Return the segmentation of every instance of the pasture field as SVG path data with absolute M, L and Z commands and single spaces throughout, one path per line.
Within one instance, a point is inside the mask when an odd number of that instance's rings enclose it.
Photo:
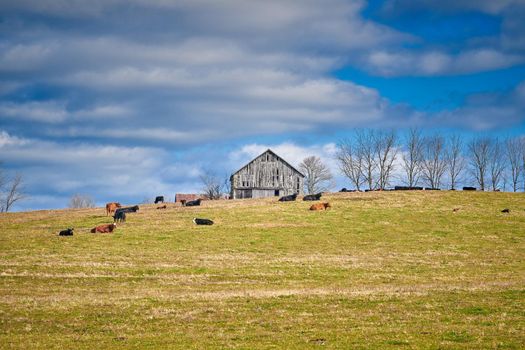
M 407 192 L 334 193 L 322 197 L 334 206 L 326 212 L 308 212 L 311 202 L 278 203 L 273 199 L 204 202 L 202 207 L 182 208 L 170 203 L 167 210 L 157 210 L 155 205 L 144 205 L 112 234 L 90 234 L 89 229 L 98 224 L 111 222 L 102 208 L 0 214 L 0 349 L 211 349 L 215 348 L 354 349 L 525 349 L 525 194 L 436 191 Z M 214 219 L 214 226 L 195 226 L 191 221 L 194 216 Z M 76 228 L 74 237 L 58 237 L 57 232 L 70 226 Z M 502 208 L 510 208 L 510 214 L 501 213 Z

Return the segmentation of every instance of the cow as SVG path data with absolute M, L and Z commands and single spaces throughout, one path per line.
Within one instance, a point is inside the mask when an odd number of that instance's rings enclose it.
M 474 187 L 470 187 L 466 186 L 468 187 L 463 187 L 463 191 L 475 191 L 478 190 Z
M 114 221 L 115 222 L 125 222 L 126 220 L 126 213 L 125 211 L 117 210 L 115 213 L 114 217 L 113 215 Z
M 326 202 L 325 203 L 321 203 L 313 204 L 310 208 L 309 210 L 326 210 L 331 207 L 330 203 Z
M 350 189 L 350 190 L 346 188 L 342 188 L 339 192 L 358 192 L 358 191 L 354 189 Z
M 67 230 L 63 230 L 59 232 L 59 236 L 73 236 L 73 233 L 74 229 L 72 228 L 68 228 Z
M 120 208 L 115 211 L 115 215 L 119 212 L 123 212 L 128 213 L 135 212 L 139 210 L 139 206 L 138 205 L 134 205 L 136 206 L 130 207 Z
M 291 201 L 295 201 L 297 197 L 297 193 L 290 195 L 281 197 L 279 200 L 281 202 Z
M 112 230 L 115 230 L 117 226 L 116 223 L 111 223 L 113 224 L 105 224 L 94 227 L 90 232 L 93 233 L 98 233 L 96 232 L 103 233 L 110 233 L 114 231 Z
M 501 211 L 503 213 L 510 213 L 510 209 L 506 208 Z
M 395 186 L 394 189 L 396 191 L 400 191 L 417 190 L 421 190 L 425 189 L 423 187 L 413 186 Z
M 454 209 L 453 207 L 453 212 L 457 212 L 461 209 L 459 207 L 455 207 Z
M 187 201 L 185 204 L 186 207 L 191 206 L 200 206 L 201 204 L 202 199 L 199 198 L 199 199 L 191 201 Z
M 186 205 L 187 200 L 183 199 L 181 200 L 180 201 L 181 205 L 184 206 Z
M 164 203 L 164 196 L 158 196 L 155 198 L 155 202 L 154 203 L 156 204 L 160 202 L 160 203 Z
M 167 209 L 167 205 L 162 205 L 164 206 L 160 206 L 155 209 Z
M 121 208 L 121 204 L 117 202 L 111 202 L 106 204 L 106 216 L 113 213 L 119 208 Z
M 212 225 L 215 223 L 212 220 L 208 219 L 197 218 L 193 218 L 193 220 L 194 224 L 199 225 Z
M 303 201 L 313 201 L 320 200 L 322 193 L 317 193 L 319 194 L 313 194 L 307 195 L 303 197 Z

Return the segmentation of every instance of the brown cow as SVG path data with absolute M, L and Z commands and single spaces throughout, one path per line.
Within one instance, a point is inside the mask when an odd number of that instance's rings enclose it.
M 113 224 L 105 224 L 97 226 L 92 229 L 91 228 L 91 233 L 97 233 L 95 232 L 104 233 L 111 233 L 117 227 L 116 223 L 111 223 Z
M 313 204 L 310 208 L 310 210 L 326 210 L 331 207 L 330 203 L 326 202 L 325 203 L 321 203 Z
M 167 205 L 162 205 L 164 206 L 160 206 L 155 209 L 166 209 L 167 207 Z
M 106 214 L 107 216 L 110 214 L 114 213 L 117 208 L 121 208 L 121 204 L 117 202 L 111 202 L 106 204 Z

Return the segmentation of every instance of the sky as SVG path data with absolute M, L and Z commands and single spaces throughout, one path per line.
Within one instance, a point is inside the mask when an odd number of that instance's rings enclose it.
M 210 170 L 225 178 L 268 147 L 295 166 L 308 155 L 319 155 L 337 175 L 337 187 L 350 186 L 338 172 L 334 157 L 337 143 L 357 128 L 422 128 L 425 133 L 508 136 L 525 136 L 525 0 L 394 0 L 380 1 L 306 0 L 216 1 L 194 0 L 1 0 L 0 5 L 0 159 L 2 171 L 9 176 L 22 173 L 27 198 L 12 209 L 28 210 L 66 207 L 72 194 L 89 194 L 99 206 L 109 201 L 135 204 L 162 194 L 172 200 L 175 193 L 201 192 L 200 175 Z

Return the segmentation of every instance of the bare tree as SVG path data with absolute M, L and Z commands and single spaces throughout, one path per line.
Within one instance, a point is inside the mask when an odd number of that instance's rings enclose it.
M 385 189 L 389 184 L 392 173 L 394 169 L 394 162 L 396 158 L 398 149 L 397 148 L 397 137 L 395 132 L 392 130 L 390 131 L 377 131 L 373 132 L 374 148 L 375 158 L 377 162 L 378 176 L 377 182 L 379 189 Z
M 523 185 L 523 189 L 525 193 L 525 137 L 522 137 L 521 140 L 521 146 L 522 164 L 522 169 Z
M 446 164 L 450 183 L 450 189 L 455 190 L 458 181 L 465 166 L 465 160 L 462 154 L 462 149 L 463 145 L 461 137 L 458 135 L 452 135 L 449 139 L 446 146 L 445 157 Z
M 484 191 L 486 186 L 486 182 L 491 149 L 492 140 L 487 137 L 478 137 L 471 140 L 468 145 L 468 149 L 470 154 L 470 171 L 473 177 L 480 187 L 481 190 Z
M 518 188 L 518 182 L 522 171 L 523 171 L 521 162 L 524 157 L 522 145 L 520 139 L 516 138 L 508 138 L 505 143 L 508 162 L 510 168 L 510 172 L 513 189 L 514 192 L 517 192 Z
M 313 156 L 305 158 L 299 166 L 299 170 L 305 175 L 304 184 L 307 194 L 312 194 L 326 191 L 330 189 L 334 186 L 333 177 L 328 167 L 323 163 L 319 157 Z
M 506 158 L 503 153 L 502 145 L 500 141 L 497 139 L 492 141 L 489 153 L 489 160 L 488 164 L 490 179 L 493 192 L 498 189 L 506 164 L 505 165 Z
M 338 151 L 336 155 L 341 172 L 348 178 L 358 191 L 362 190 L 361 189 L 361 185 L 363 185 L 365 181 L 363 173 L 363 155 L 358 148 L 350 139 L 340 141 L 338 147 Z
M 231 181 L 230 176 L 231 175 L 225 174 L 223 184 L 223 193 L 227 195 L 228 197 L 226 198 L 233 198 L 229 196 L 233 195 L 232 194 Z
M 423 153 L 423 141 L 420 130 L 416 128 L 411 128 L 408 132 L 406 139 L 406 149 L 402 156 L 402 167 L 406 175 L 406 183 L 409 187 L 413 187 L 417 185 L 420 176 L 421 170 L 421 165 Z
M 95 207 L 95 203 L 92 198 L 88 195 L 79 194 L 75 194 L 70 198 L 68 206 L 70 208 L 80 209 L 83 208 L 93 208 Z
M 375 157 L 375 138 L 374 131 L 364 129 L 366 130 L 356 130 L 356 141 L 357 151 L 360 155 L 362 163 L 362 173 L 364 180 L 364 182 L 368 184 L 369 189 L 375 188 L 375 174 L 377 167 L 377 163 Z
M 204 197 L 211 200 L 220 199 L 222 195 L 224 183 L 223 180 L 212 171 L 207 169 L 200 175 L 200 179 L 202 183 L 203 187 L 202 189 Z
M 427 185 L 433 188 L 438 188 L 441 186 L 442 178 L 446 170 L 445 149 L 445 145 L 444 138 L 438 134 L 424 139 L 424 146 L 422 166 L 422 177 Z
M 2 193 L 2 196 L 0 200 L 0 212 L 8 212 L 12 207 L 15 203 L 25 198 L 22 187 L 23 183 L 21 174 L 16 174 L 11 181 L 6 180 L 4 176 L 0 173 L 0 193 Z

